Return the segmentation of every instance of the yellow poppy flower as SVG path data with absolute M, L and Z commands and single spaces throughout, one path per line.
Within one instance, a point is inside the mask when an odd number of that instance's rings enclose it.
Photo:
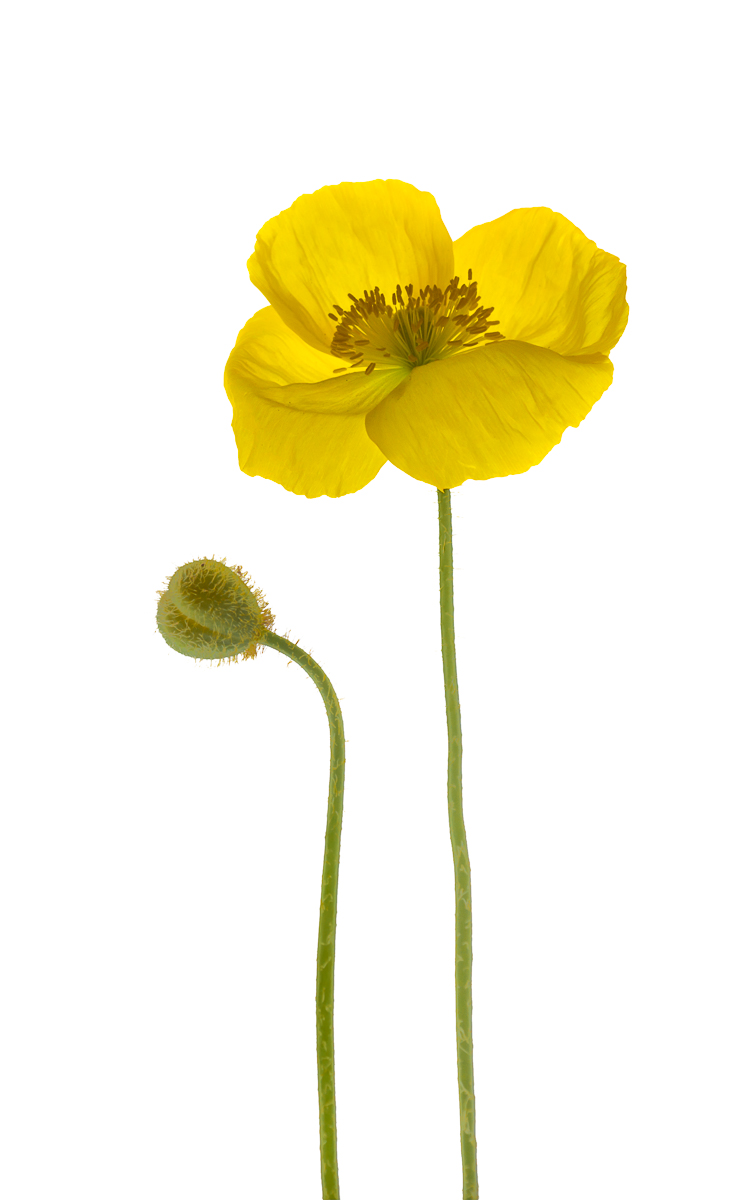
M 360 489 L 372 480 L 387 459 L 410 475 L 444 491 L 465 481 L 519 473 L 540 462 L 569 426 L 577 426 L 611 382 L 613 367 L 607 356 L 627 325 L 625 266 L 614 256 L 600 249 L 566 218 L 546 208 L 516 209 L 451 241 L 433 196 L 402 181 L 380 180 L 326 187 L 300 198 L 261 228 L 248 267 L 251 280 L 270 302 L 242 328 L 224 373 L 242 471 L 274 480 L 296 494 L 340 496 Z

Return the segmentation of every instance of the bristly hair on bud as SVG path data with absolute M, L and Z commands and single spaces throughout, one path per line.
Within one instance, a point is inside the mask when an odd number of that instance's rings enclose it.
M 227 566 L 226 560 L 204 557 L 183 565 L 171 576 L 160 596 L 157 611 L 157 628 L 169 646 L 180 653 L 195 659 L 234 662 L 240 659 L 254 658 L 262 644 L 263 634 L 272 629 L 274 618 L 262 592 L 258 590 L 240 566 Z

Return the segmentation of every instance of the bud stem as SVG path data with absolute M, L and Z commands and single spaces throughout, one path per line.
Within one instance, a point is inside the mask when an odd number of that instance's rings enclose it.
M 450 491 L 438 491 L 439 530 L 440 616 L 448 738 L 448 805 L 450 834 L 454 867 L 455 895 L 455 971 L 457 1047 L 460 1127 L 463 1180 L 463 1200 L 478 1200 L 478 1192 L 472 1028 L 472 921 L 470 868 L 462 802 L 462 737 L 454 633 L 452 525 Z
M 318 688 L 325 706 L 330 732 L 330 761 L 329 792 L 321 896 L 316 979 L 316 1028 L 322 1193 L 323 1200 L 340 1200 L 338 1175 L 333 1022 L 335 941 L 340 848 L 343 808 L 345 749 L 343 721 L 339 703 L 330 681 L 318 664 L 299 646 L 271 631 L 264 631 L 259 639 L 261 643 L 277 650 L 301 666 Z

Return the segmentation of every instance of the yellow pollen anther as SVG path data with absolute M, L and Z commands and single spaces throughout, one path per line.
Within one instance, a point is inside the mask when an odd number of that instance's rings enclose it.
M 490 319 L 493 307 L 482 307 L 477 282 L 469 269 L 468 283 L 460 284 L 457 275 L 443 288 L 429 284 L 416 294 L 413 284 L 397 285 L 389 304 L 378 286 L 358 297 L 348 294 L 351 305 L 347 312 L 335 303 L 328 315 L 337 322 L 330 348 L 333 356 L 350 361 L 351 368 L 364 367 L 368 375 L 379 365 L 395 367 L 400 364 L 423 365 L 484 344 L 490 344 L 504 338 L 503 334 L 489 328 L 500 322 Z M 334 374 L 348 368 L 336 368 Z

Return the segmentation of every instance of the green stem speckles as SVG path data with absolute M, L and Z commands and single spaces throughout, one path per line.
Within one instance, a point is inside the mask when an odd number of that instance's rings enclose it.
M 273 632 L 264 631 L 258 641 L 277 650 L 299 664 L 317 686 L 324 703 L 329 723 L 330 741 L 329 793 L 321 897 L 317 962 L 316 997 L 316 1025 L 322 1193 L 323 1200 L 340 1200 L 338 1177 L 333 1022 L 335 938 L 341 831 L 342 825 L 345 755 L 344 731 L 340 705 L 329 679 L 315 661 L 297 645 Z
M 450 491 L 438 490 L 441 636 L 448 736 L 448 802 L 450 834 L 454 866 L 455 896 L 455 971 L 457 1048 L 461 1146 L 463 1177 L 463 1200 L 478 1200 L 478 1189 L 473 1066 L 472 1013 L 472 922 L 470 869 L 462 802 L 462 739 L 456 663 L 454 628 L 452 529 Z

